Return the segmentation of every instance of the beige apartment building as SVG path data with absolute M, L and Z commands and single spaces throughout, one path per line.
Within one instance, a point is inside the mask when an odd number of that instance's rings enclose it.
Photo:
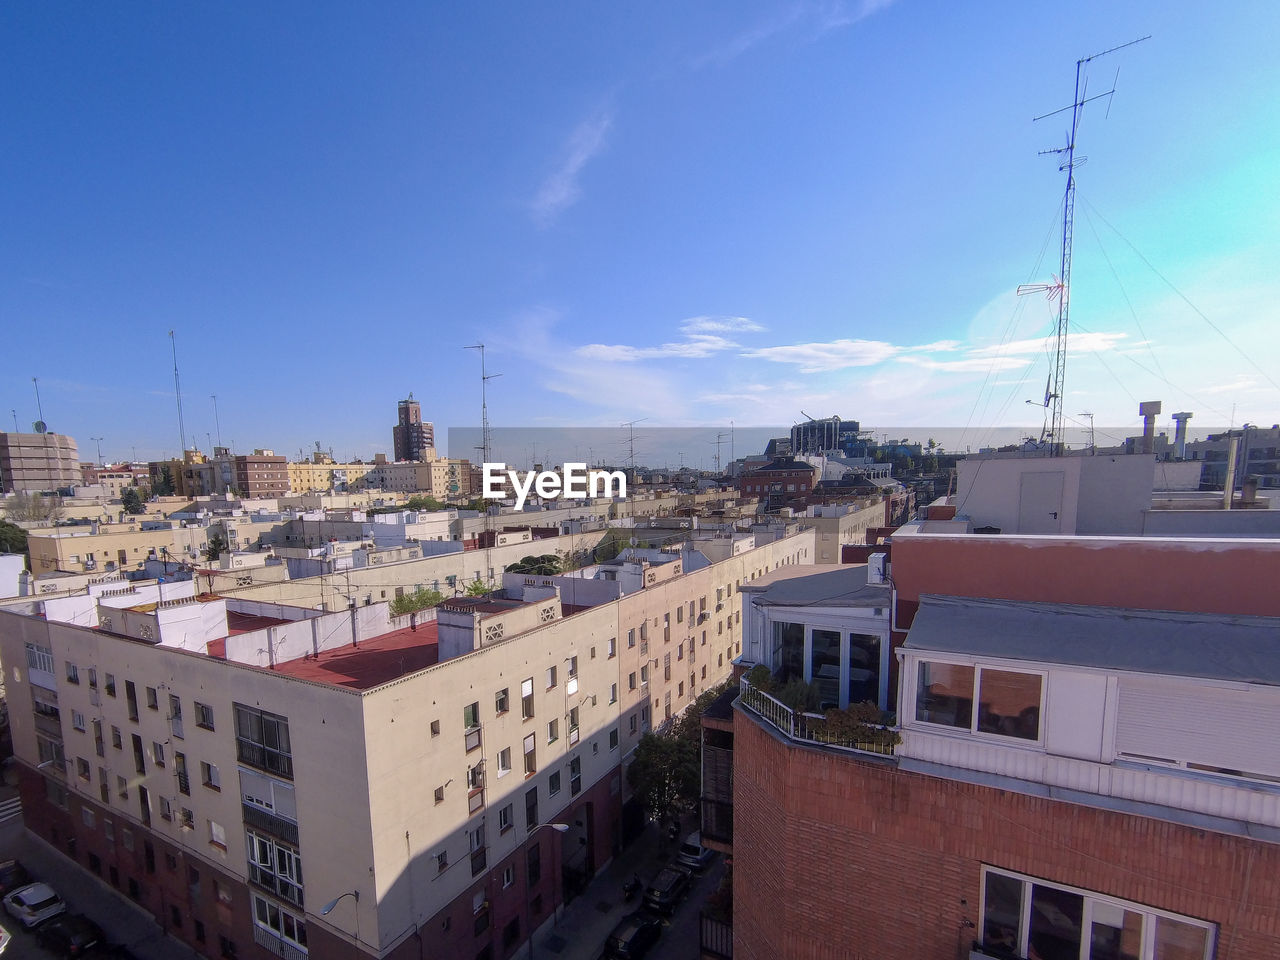
M 375 465 L 362 463 L 307 462 L 291 462 L 286 465 L 290 492 L 297 494 L 310 493 L 325 493 L 336 490 L 346 490 L 355 488 Z
M 0 432 L 0 493 L 23 492 L 35 493 L 50 492 L 72 487 L 80 483 L 81 479 L 76 441 L 69 436 L 53 433 L 30 433 Z
M 138 520 L 132 522 L 56 528 L 31 532 L 27 538 L 32 572 L 37 576 L 55 571 L 74 573 L 134 569 L 153 555 L 181 562 L 190 562 L 202 558 L 207 542 L 207 530 L 199 526 L 185 527 L 176 521 Z
M 635 594 L 587 608 L 566 607 L 536 584 L 508 601 L 463 599 L 440 609 L 441 624 L 417 617 L 392 620 L 384 603 L 321 610 L 236 596 L 197 599 L 191 587 L 160 601 L 138 585 L 0 611 L 0 645 L 28 828 L 164 921 L 172 934 L 206 957 L 490 957 L 506 960 L 609 860 L 624 838 L 626 810 L 625 758 L 645 731 L 679 712 L 699 692 L 728 677 L 741 645 L 739 589 L 765 572 L 812 561 L 814 533 L 801 531 L 690 573 L 669 568 Z M 445 643 L 448 619 L 475 628 L 457 650 Z M 325 917 L 319 906 L 350 893 Z M 60 621 L 75 606 L 77 625 Z

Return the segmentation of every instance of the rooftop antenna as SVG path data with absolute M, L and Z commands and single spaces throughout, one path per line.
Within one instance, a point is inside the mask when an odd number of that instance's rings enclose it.
M 1088 410 L 1080 414 L 1081 417 L 1088 418 L 1089 424 L 1089 445 L 1090 455 L 1096 455 L 1096 451 L 1094 427 L 1094 414 Z
M 176 340 L 174 331 L 170 329 L 169 334 L 171 344 L 174 366 L 175 391 L 180 434 L 180 458 L 185 456 L 186 446 L 182 407 L 182 401 L 176 352 Z
M 1033 123 L 1071 110 L 1071 122 L 1064 147 L 1040 151 L 1041 155 L 1055 154 L 1065 156 L 1058 169 L 1067 173 L 1063 209 L 1060 272 L 1051 283 L 1020 285 L 1017 289 L 1018 294 L 1045 293 L 1047 299 L 1058 301 L 1053 365 L 1046 391 L 1043 405 L 1049 412 L 1049 426 L 1042 428 L 1041 443 L 1048 443 L 1050 456 L 1062 456 L 1064 452 L 1062 403 L 1064 394 L 1066 343 L 1068 332 L 1075 189 L 1074 168 L 1085 164 L 1087 157 L 1075 158 L 1076 141 L 1083 107 L 1094 100 L 1108 98 L 1108 114 L 1111 97 L 1115 94 L 1118 68 L 1110 90 L 1092 97 L 1088 95 L 1085 65 L 1104 56 L 1149 39 L 1149 35 L 1077 60 L 1076 65 L 1075 90 L 1072 104 L 1035 118 Z
M 46 432 L 45 422 L 43 415 L 41 400 L 38 387 L 38 377 L 32 377 L 37 403 L 38 417 L 38 422 L 40 426 L 36 428 L 35 432 L 42 433 Z
M 482 450 L 483 458 L 482 463 L 490 462 L 491 446 L 490 429 L 487 414 L 487 382 L 501 376 L 502 374 L 487 375 L 485 361 L 485 346 L 481 341 L 476 344 L 463 347 L 467 349 L 476 349 L 480 352 L 481 366 L 482 396 L 482 442 L 478 449 Z
M 629 429 L 629 435 L 627 441 L 629 450 L 628 459 L 628 464 L 632 471 L 634 478 L 635 464 L 635 456 L 634 447 L 635 439 L 634 428 L 635 424 L 646 421 L 649 418 L 639 418 L 631 421 L 623 422 L 621 426 Z
M 220 423 L 217 405 L 217 395 L 211 395 L 215 417 L 215 424 L 217 439 L 217 446 L 221 447 L 222 445 L 220 430 Z
M 103 465 L 100 442 L 105 438 L 99 437 L 90 437 L 90 439 L 96 442 L 99 467 Z
M 18 422 L 16 412 L 16 408 L 11 408 L 11 413 L 13 418 L 15 431 L 13 432 L 17 433 L 20 432 L 18 428 Z

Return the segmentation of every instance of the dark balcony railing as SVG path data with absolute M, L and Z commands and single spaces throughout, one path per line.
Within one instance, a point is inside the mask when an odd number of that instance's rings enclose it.
M 704 912 L 700 916 L 700 944 L 702 957 L 730 960 L 733 956 L 732 924 L 726 921 L 712 916 Z
M 299 844 L 298 828 L 296 823 L 276 815 L 252 804 L 244 803 L 242 807 L 242 815 L 244 824 L 272 835 L 295 846 Z
M 793 740 L 858 752 L 892 756 L 895 747 L 892 742 L 882 742 L 862 736 L 850 735 L 832 727 L 824 715 L 793 710 L 773 697 L 753 686 L 744 675 L 740 681 L 741 693 L 739 701 L 743 706 Z M 879 730 L 888 728 L 872 728 Z
M 239 761 L 284 778 L 292 780 L 293 776 L 292 759 L 290 755 L 268 749 L 262 745 L 246 739 L 237 738 L 237 756 Z

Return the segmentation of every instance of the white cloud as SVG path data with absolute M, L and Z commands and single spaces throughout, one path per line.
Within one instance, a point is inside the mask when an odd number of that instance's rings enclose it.
M 626 345 L 589 344 L 578 348 L 574 353 L 586 359 L 608 362 L 630 362 L 649 359 L 670 358 L 704 358 L 738 346 L 735 342 L 721 336 L 710 334 L 691 334 L 684 341 L 667 343 L 654 347 L 638 347 Z
M 810 373 L 830 371 L 851 367 L 876 365 L 892 358 L 902 352 L 902 348 L 886 342 L 857 339 L 840 339 L 833 341 L 768 347 L 744 351 L 741 355 L 748 358 L 764 359 L 774 362 L 799 364 L 801 372 Z
M 898 358 L 900 361 L 931 370 L 946 372 L 970 372 L 1003 371 L 1021 369 L 1031 364 L 1032 360 L 1010 357 L 973 357 L 957 360 L 941 361 L 913 355 L 905 355 Z
M 744 317 L 716 316 L 699 316 L 684 320 L 680 325 L 681 331 L 687 334 L 708 333 L 763 332 L 766 328 L 761 324 Z
M 857 0 L 851 3 L 840 0 L 816 0 L 816 2 L 795 2 L 779 14 L 755 24 L 693 59 L 692 66 L 696 69 L 710 65 L 724 66 L 762 44 L 793 29 L 809 34 L 806 39 L 811 41 L 831 31 L 852 25 L 892 5 L 896 0 Z
M 1031 338 L 1011 341 L 1002 345 L 994 345 L 972 348 L 969 354 L 974 357 L 1002 357 L 1014 355 L 1031 355 L 1051 352 L 1053 348 L 1053 336 L 1039 338 Z M 1073 352 L 1099 352 L 1112 350 L 1129 335 L 1122 332 L 1083 332 L 1071 331 L 1068 336 L 1068 351 Z
M 564 161 L 542 184 L 532 202 L 532 209 L 535 218 L 540 225 L 547 226 L 565 209 L 577 201 L 582 194 L 578 181 L 582 170 L 604 147 L 606 135 L 614 120 L 610 112 L 604 111 L 579 124 L 567 140 Z

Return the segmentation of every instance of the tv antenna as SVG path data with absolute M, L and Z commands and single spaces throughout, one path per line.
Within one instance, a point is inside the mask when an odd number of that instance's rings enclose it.
M 718 476 L 721 471 L 721 446 L 723 441 L 730 435 L 722 431 L 717 433 L 715 440 L 709 442 L 714 444 L 716 448 L 715 461 L 716 472 Z
M 178 366 L 176 355 L 176 342 L 174 330 L 170 329 L 169 334 L 171 344 L 174 367 L 175 391 L 177 409 L 180 432 L 180 459 L 185 457 L 186 448 L 185 435 L 185 428 L 183 420 L 182 403 Z
M 1042 429 L 1041 442 L 1047 443 L 1051 456 L 1063 456 L 1063 409 L 1067 332 L 1068 334 L 1075 189 L 1074 169 L 1085 164 L 1087 158 L 1075 156 L 1079 126 L 1084 106 L 1096 100 L 1108 97 L 1108 112 L 1118 78 L 1118 68 L 1111 88 L 1106 92 L 1092 96 L 1088 95 L 1085 65 L 1107 55 L 1149 39 L 1149 35 L 1077 60 L 1073 104 L 1034 118 L 1033 123 L 1071 110 L 1071 122 L 1067 133 L 1065 146 L 1041 151 L 1041 155 L 1059 155 L 1064 157 L 1058 169 L 1067 173 L 1063 207 L 1060 272 L 1051 283 L 1019 285 L 1017 294 L 1045 293 L 1047 299 L 1058 302 L 1053 365 L 1047 385 L 1043 405 L 1049 412 L 1049 424 Z
M 215 424 L 217 439 L 217 444 L 220 448 L 222 445 L 220 430 L 220 423 L 217 404 L 217 395 L 211 395 L 211 399 L 213 404 L 213 409 L 215 417 Z
M 482 404 L 482 443 L 477 449 L 482 451 L 483 458 L 482 463 L 490 462 L 491 446 L 490 430 L 487 412 L 487 381 L 500 377 L 502 373 L 488 375 L 485 363 L 485 346 L 481 341 L 474 345 L 468 345 L 463 349 L 476 349 L 480 352 L 481 366 Z
M 90 437 L 89 439 L 96 441 L 98 465 L 101 466 L 103 465 L 101 450 L 101 441 L 105 438 L 101 437 Z
M 1096 455 L 1094 423 L 1094 414 L 1090 411 L 1086 411 L 1079 414 L 1082 418 L 1087 418 L 1089 422 L 1089 445 L 1090 455 Z
M 38 387 L 38 377 L 32 377 L 35 394 L 37 402 L 38 420 L 35 428 L 35 432 L 43 434 L 47 429 L 43 415 L 41 400 Z
M 629 450 L 628 457 L 628 464 L 632 471 L 634 480 L 635 462 L 635 453 L 634 448 L 636 437 L 634 431 L 635 424 L 646 421 L 647 417 L 621 423 L 621 427 L 629 429 L 629 435 L 627 441 Z

